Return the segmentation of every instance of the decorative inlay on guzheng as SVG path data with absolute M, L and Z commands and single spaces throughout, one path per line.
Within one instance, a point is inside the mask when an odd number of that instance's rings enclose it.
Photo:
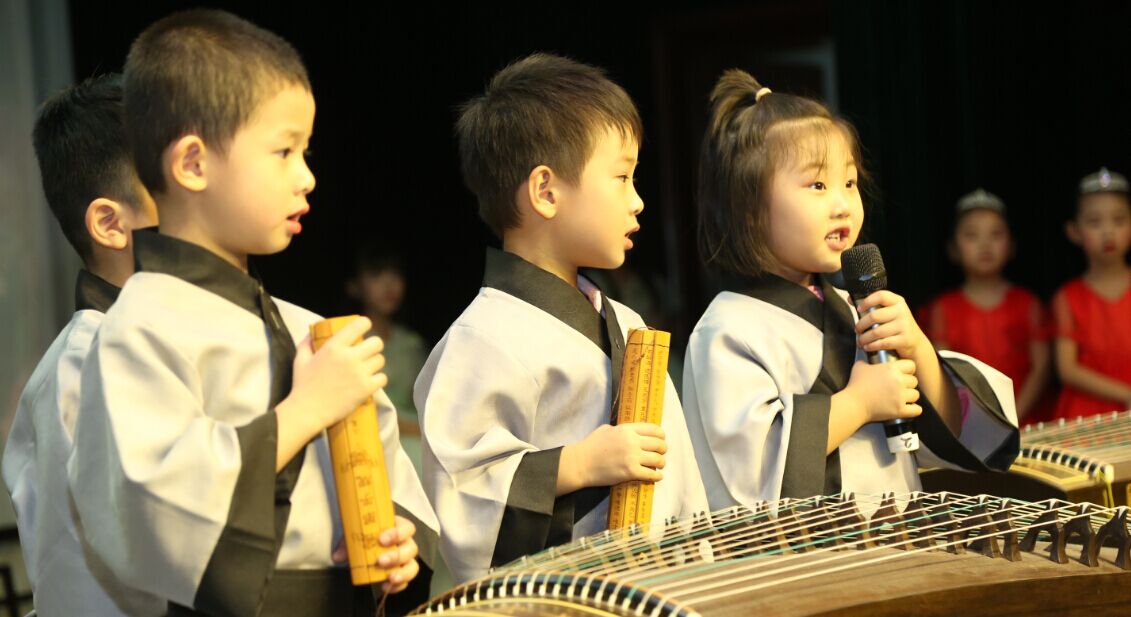
M 682 520 L 599 534 L 513 562 L 478 580 L 462 585 L 417 609 L 417 613 L 467 615 L 637 615 L 690 617 L 697 615 L 872 615 L 1037 614 L 1087 609 L 1089 616 L 1125 614 L 1131 599 L 1131 543 L 1126 509 L 1054 500 L 1034 502 L 986 496 L 920 492 L 903 495 L 869 496 L 841 495 L 779 501 L 727 509 Z
M 1101 414 L 1026 427 L 1021 434 L 1021 452 L 1009 472 L 970 474 L 947 470 L 929 470 L 922 474 L 923 487 L 928 490 L 949 490 L 967 492 L 984 492 L 996 495 L 1026 499 L 1061 498 L 1073 501 L 1088 501 L 1105 505 L 1129 505 L 1128 486 L 1131 476 L 1131 411 Z

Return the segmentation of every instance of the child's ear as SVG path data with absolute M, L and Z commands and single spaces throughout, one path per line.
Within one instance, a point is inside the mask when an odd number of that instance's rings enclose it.
M 129 222 L 125 220 L 127 206 L 116 201 L 101 197 L 93 200 L 88 206 L 84 220 L 87 233 L 96 244 L 110 249 L 121 250 L 128 246 L 131 232 Z
M 552 169 L 544 165 L 540 165 L 532 170 L 527 181 L 527 194 L 533 210 L 541 217 L 548 220 L 554 218 L 557 212 L 557 178 Z
M 1075 220 L 1070 220 L 1065 225 L 1065 233 L 1070 242 L 1076 245 L 1082 245 L 1082 239 L 1079 228 Z
M 207 186 L 207 158 L 209 153 L 203 141 L 198 135 L 189 134 L 181 137 L 169 147 L 166 168 L 173 182 L 190 191 L 195 192 L 203 191 Z

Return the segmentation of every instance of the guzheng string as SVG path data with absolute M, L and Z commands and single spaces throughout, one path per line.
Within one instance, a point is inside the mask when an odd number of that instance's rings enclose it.
M 649 529 L 638 529 L 635 536 L 626 538 L 624 532 L 608 532 L 585 543 L 577 543 L 533 559 L 521 560 L 496 572 L 521 572 L 584 570 L 590 574 L 623 575 L 617 587 L 636 582 L 647 587 L 639 593 L 679 593 L 681 603 L 704 602 L 872 563 L 889 561 L 928 551 L 1020 533 L 1048 524 L 1041 519 L 1052 514 L 1066 514 L 1070 520 L 1089 517 L 1089 528 L 1097 528 L 1117 510 L 1050 500 L 1034 504 L 998 498 L 936 495 L 921 493 L 899 496 L 821 497 L 802 500 L 784 500 L 768 507 L 734 508 L 692 519 L 688 533 L 654 542 Z M 694 548 L 697 542 L 708 541 L 709 553 L 725 555 L 718 563 L 706 563 Z M 857 502 L 877 506 L 871 520 L 863 522 Z M 770 563 L 757 558 L 776 554 L 781 556 Z M 817 550 L 785 555 L 780 553 L 811 548 Z M 860 550 L 842 550 L 873 544 L 877 546 Z M 897 510 L 896 503 L 907 503 L 903 513 Z M 652 567 L 641 567 L 641 560 L 654 562 Z M 669 561 L 684 561 L 683 565 L 671 567 Z M 911 549 L 893 553 L 889 549 L 905 547 Z M 806 531 L 820 525 L 815 534 Z M 799 571 L 822 565 L 818 570 Z M 689 554 L 702 560 L 687 560 Z M 752 583 L 741 588 L 735 583 Z
M 1103 454 L 1113 462 L 1131 460 L 1131 452 L 1127 451 L 1131 443 L 1131 412 L 1112 412 L 1108 414 L 1100 414 L 1086 418 L 1080 417 L 1077 421 L 1026 430 L 1022 436 L 1022 444 L 1027 445 L 1055 445 L 1071 450 L 1079 450 L 1096 455 Z
M 968 543 L 973 539 L 966 536 L 970 531 L 985 530 L 978 538 L 992 538 L 1026 531 L 1039 525 L 1033 522 L 1011 527 L 1007 530 L 1000 529 L 1001 521 L 991 520 L 967 524 L 922 538 L 913 538 L 855 551 L 844 551 L 863 544 L 860 540 L 829 548 L 825 557 L 810 560 L 811 553 L 802 553 L 780 557 L 769 564 L 753 562 L 749 559 L 732 561 L 712 570 L 709 577 L 653 586 L 656 592 L 677 594 L 686 603 L 707 602 L 791 582 L 833 574 L 845 570 L 909 557 L 916 554 Z M 1092 513 L 1078 514 L 1080 505 L 1066 503 L 1052 512 L 1091 517 Z M 925 539 L 944 540 L 931 546 L 915 547 Z M 763 581 L 739 587 L 735 585 L 759 580 Z M 905 551 L 893 552 L 889 549 L 907 547 Z M 805 572 L 798 571 L 823 565 L 823 567 Z M 703 593 L 724 588 L 712 594 Z

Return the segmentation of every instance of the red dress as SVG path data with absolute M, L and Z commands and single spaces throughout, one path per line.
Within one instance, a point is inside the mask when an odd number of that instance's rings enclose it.
M 974 304 L 960 288 L 941 295 L 925 308 L 919 320 L 930 339 L 948 349 L 972 356 L 993 367 L 1012 379 L 1015 396 L 1031 372 L 1030 345 L 1032 341 L 1047 341 L 1051 335 L 1051 328 L 1046 311 L 1035 295 L 1017 286 L 1011 286 L 997 306 L 987 309 Z M 1052 403 L 1039 401 L 1025 418 L 1025 423 L 1040 420 L 1052 413 Z
M 1057 336 L 1075 341 L 1077 345 L 1077 360 L 1080 365 L 1125 383 L 1131 384 L 1131 287 L 1115 300 L 1109 300 L 1099 295 L 1081 279 L 1074 279 L 1063 286 L 1054 297 L 1053 304 L 1057 319 Z M 1127 401 L 1102 399 L 1067 385 L 1063 385 L 1056 411 L 1056 417 L 1068 418 L 1125 409 Z

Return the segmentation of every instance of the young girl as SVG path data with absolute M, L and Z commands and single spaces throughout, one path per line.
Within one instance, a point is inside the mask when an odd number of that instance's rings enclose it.
M 1005 215 L 1005 204 L 995 195 L 979 189 L 962 197 L 957 203 L 957 218 L 949 249 L 950 256 L 965 272 L 964 286 L 942 294 L 923 309 L 920 321 L 925 324 L 926 333 L 938 349 L 949 349 L 973 356 L 996 368 L 1013 380 L 1018 418 L 1027 422 L 1046 420 L 1051 408 L 1042 397 L 1048 377 L 1050 362 L 1048 317 L 1040 301 L 1035 295 L 1005 279 L 1002 272 L 1013 251 L 1012 239 Z
M 1052 306 L 1056 324 L 1056 362 L 1063 386 L 1056 410 L 1056 417 L 1068 418 L 1131 408 L 1131 270 L 1125 260 L 1131 241 L 1131 203 L 1128 196 L 1129 184 L 1123 176 L 1102 168 L 1099 172 L 1086 176 L 1081 182 L 1075 217 L 1065 226 L 1068 238 L 1083 249 L 1088 265 L 1084 275 L 1065 284 L 1055 295 Z
M 861 157 L 853 128 L 812 100 L 768 91 L 745 72 L 733 69 L 723 75 L 712 94 L 712 113 L 700 159 L 700 243 L 705 263 L 723 274 L 727 286 L 712 302 L 690 336 L 684 375 L 685 411 L 711 507 L 841 491 L 879 492 L 916 490 L 920 486 L 913 454 L 890 454 L 881 422 L 889 419 L 918 417 L 919 461 L 975 469 L 1005 469 L 1016 455 L 1018 443 L 1011 385 L 1004 376 L 976 360 L 955 353 L 938 356 L 900 296 L 886 290 L 858 299 L 859 318 L 844 291 L 832 287 L 826 275 L 841 269 L 841 254 L 856 242 L 864 216 L 858 184 Z M 861 361 L 869 351 L 894 350 L 903 360 L 874 366 Z

